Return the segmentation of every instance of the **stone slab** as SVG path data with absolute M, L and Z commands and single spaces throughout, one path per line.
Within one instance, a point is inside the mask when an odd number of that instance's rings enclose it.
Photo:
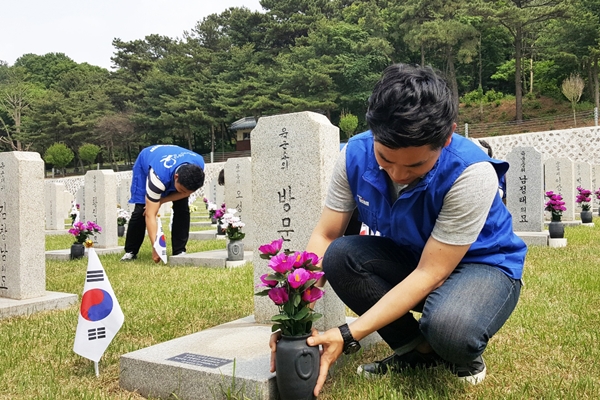
M 581 220 L 574 220 L 572 221 L 561 221 L 562 224 L 566 227 L 578 226 L 582 225 Z M 548 227 L 550 222 L 551 221 L 545 221 L 544 223 L 545 227 Z
M 212 225 L 211 221 L 206 221 L 192 222 L 191 221 L 190 226 L 199 226 L 208 227 Z M 207 217 L 202 217 L 205 218 Z
M 66 261 L 70 260 L 70 249 L 62 249 L 58 250 L 45 251 L 46 260 L 51 260 Z M 124 253 L 124 246 L 116 246 L 118 247 L 104 248 L 95 248 L 96 252 L 99 256 L 109 254 Z M 88 252 L 85 248 L 85 255 L 86 257 Z
M 0 297 L 0 319 L 22 315 L 28 315 L 43 311 L 65 309 L 76 303 L 78 300 L 78 296 L 74 294 L 46 291 L 44 295 L 39 297 L 20 300 L 5 298 Z
M 541 246 L 548 247 L 549 231 L 544 231 L 542 232 L 515 232 L 515 234 L 521 238 L 528 246 L 536 245 L 537 246 Z
M 235 376 L 235 388 L 243 388 L 238 398 L 257 400 L 274 400 L 278 398 L 274 373 L 269 373 L 270 353 L 268 343 L 271 332 L 271 324 L 257 324 L 252 315 L 219 326 L 122 355 L 120 359 L 120 376 L 119 383 L 122 388 L 139 393 L 145 397 L 165 399 L 176 398 L 182 400 L 211 400 L 222 397 L 222 391 L 231 388 Z M 361 345 L 367 348 L 381 339 L 376 332 L 362 340 Z M 353 322 L 354 318 L 347 317 L 347 323 Z
M 208 230 L 206 231 L 193 231 L 189 232 L 189 240 L 212 240 L 217 238 L 216 230 Z
M 193 253 L 188 253 L 184 255 L 171 256 L 168 261 L 169 265 L 192 266 L 199 266 L 215 268 L 235 267 L 240 266 L 252 261 L 253 255 L 253 251 L 244 251 L 244 261 L 234 262 L 227 261 L 227 249 L 217 250 Z
M 45 230 L 45 235 L 59 235 L 68 234 L 68 229 L 59 229 L 55 230 Z
M 583 223 L 581 224 L 582 226 L 593 227 L 595 226 L 595 223 L 591 222 L 593 223 Z
M 567 245 L 567 239 L 565 238 L 549 238 L 549 247 L 553 248 L 566 247 Z

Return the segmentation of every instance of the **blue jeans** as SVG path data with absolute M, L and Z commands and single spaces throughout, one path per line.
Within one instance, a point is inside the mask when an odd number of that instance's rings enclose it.
M 473 360 L 483 353 L 489 340 L 504 324 L 516 306 L 520 293 L 521 281 L 510 278 L 499 269 L 485 264 L 459 264 L 443 284 L 429 294 L 415 310 L 423 312 L 418 322 L 410 312 L 377 331 L 383 339 L 399 355 L 411 350 L 424 339 L 431 345 L 434 351 L 446 361 L 457 364 L 465 364 Z M 390 290 L 409 275 L 417 266 L 418 260 L 409 252 L 388 238 L 373 236 L 346 236 L 333 241 L 325 253 L 322 263 L 325 275 L 336 293 L 349 308 L 359 315 L 366 312 Z

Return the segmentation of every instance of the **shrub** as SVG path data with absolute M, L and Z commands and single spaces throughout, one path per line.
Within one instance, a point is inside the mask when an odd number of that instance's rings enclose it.
M 62 169 L 68 165 L 72 161 L 74 157 L 74 152 L 63 143 L 55 143 L 47 149 L 45 153 L 43 158 L 47 163 L 52 164 L 55 168 Z

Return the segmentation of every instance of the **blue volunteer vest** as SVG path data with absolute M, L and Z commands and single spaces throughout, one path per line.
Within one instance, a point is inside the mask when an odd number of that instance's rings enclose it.
M 403 192 L 395 202 L 391 204 L 387 180 L 387 173 L 379 168 L 374 155 L 372 132 L 368 131 L 351 138 L 347 144 L 346 155 L 346 167 L 349 184 L 360 214 L 360 219 L 374 231 L 392 239 L 399 245 L 408 248 L 413 254 L 416 260 L 420 258 L 426 242 L 430 236 L 443 203 L 443 199 L 455 181 L 469 165 L 484 161 L 492 163 L 499 178 L 505 174 L 509 167 L 506 162 L 491 159 L 469 140 L 454 134 L 450 145 L 443 149 L 438 160 L 430 172 L 413 188 Z M 463 263 L 479 263 L 495 266 L 514 279 L 521 279 L 525 255 L 527 250 L 525 243 L 513 232 L 511 215 L 502 202 L 500 196 L 496 196 L 483 229 L 462 260 Z
M 146 182 L 150 168 L 152 168 L 166 188 L 162 195 L 164 197 L 176 191 L 174 175 L 177 168 L 184 164 L 195 164 L 204 170 L 204 160 L 201 156 L 191 151 L 181 147 L 173 145 L 155 145 L 146 148 L 141 151 L 136 160 L 133 169 L 133 178 L 131 189 L 131 196 L 130 203 L 134 203 L 141 204 L 145 203 L 146 193 Z

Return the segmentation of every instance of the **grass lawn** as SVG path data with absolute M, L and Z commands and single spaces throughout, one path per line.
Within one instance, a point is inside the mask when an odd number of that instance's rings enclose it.
M 595 218 L 596 227 L 566 227 L 568 247 L 556 249 L 533 247 L 528 252 L 521 301 L 506 325 L 492 340 L 484 356 L 489 369 L 487 379 L 479 386 L 468 386 L 455 382 L 452 375 L 443 368 L 409 371 L 366 381 L 354 373 L 358 364 L 390 355 L 384 344 L 358 353 L 336 368 L 319 398 L 325 400 L 356 399 L 600 399 L 600 260 L 600 218 Z M 108 255 L 100 257 L 125 315 L 125 323 L 100 361 L 100 378 L 95 377 L 93 362 L 76 355 L 72 350 L 77 321 L 78 305 L 68 309 L 0 320 L 0 399 L 141 399 L 139 395 L 119 389 L 118 379 L 120 355 L 249 315 L 253 312 L 253 275 L 251 266 L 232 269 L 157 266 L 151 261 L 150 248 L 146 240 L 138 260 L 128 263 L 119 262 L 120 255 Z M 82 294 L 87 263 L 85 259 L 65 262 L 46 261 L 47 290 Z M 188 252 L 225 248 L 225 240 L 189 241 Z M 68 248 L 73 241 L 70 235 L 46 236 L 46 249 Z

